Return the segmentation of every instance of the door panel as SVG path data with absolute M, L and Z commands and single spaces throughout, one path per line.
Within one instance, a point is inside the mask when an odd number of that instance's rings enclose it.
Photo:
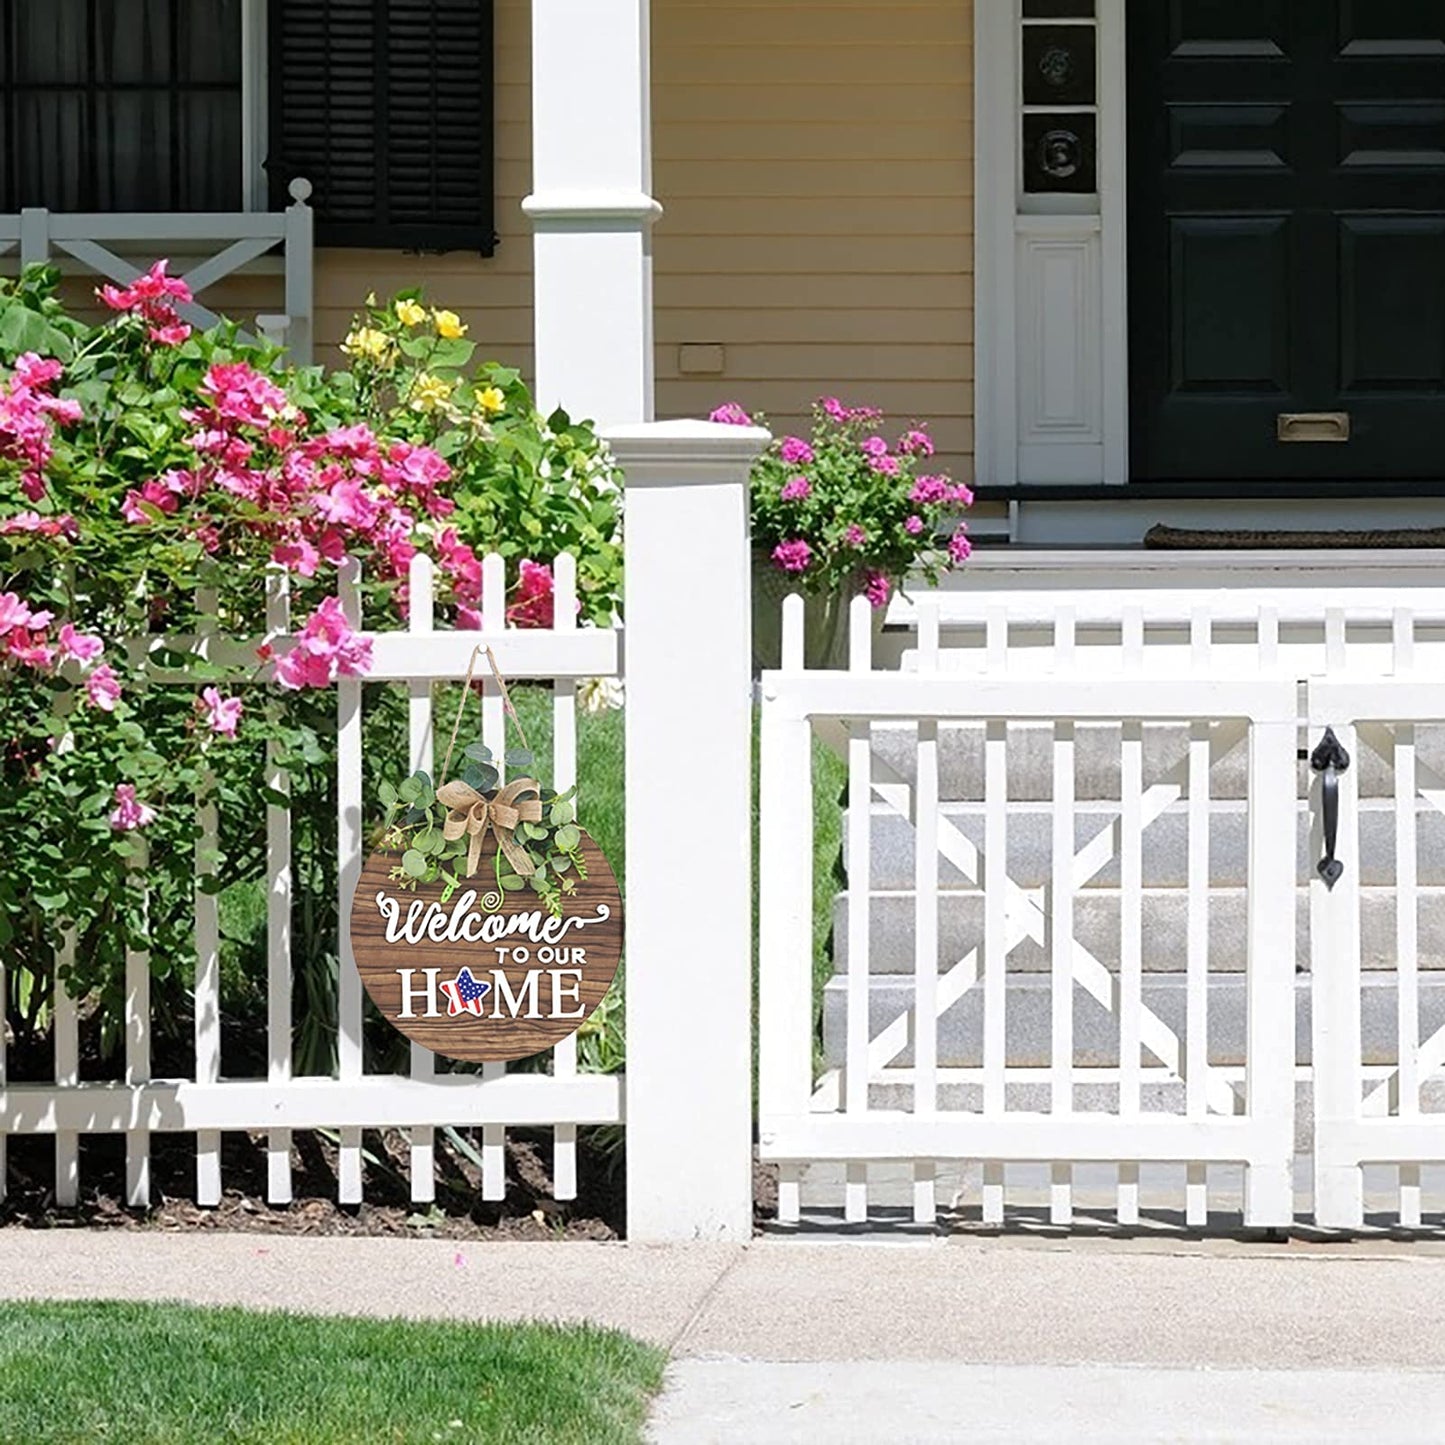
M 1445 5 L 1428 0 L 1130 0 L 1130 233 L 1133 473 L 1140 480 L 1384 480 L 1445 477 Z M 1295 444 L 1279 440 L 1281 413 L 1349 412 L 1349 443 Z

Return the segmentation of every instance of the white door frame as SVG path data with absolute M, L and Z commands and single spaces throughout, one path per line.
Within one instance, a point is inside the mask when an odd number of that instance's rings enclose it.
M 1021 174 L 1023 0 L 975 0 L 976 256 L 976 450 L 978 479 L 989 484 L 1124 484 L 1129 470 L 1127 232 L 1126 0 L 1096 0 L 1098 193 L 1087 197 L 1025 196 Z

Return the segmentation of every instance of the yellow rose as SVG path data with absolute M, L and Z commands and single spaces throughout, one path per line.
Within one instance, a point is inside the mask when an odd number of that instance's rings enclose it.
M 426 320 L 426 310 L 414 300 L 404 299 L 395 303 L 395 314 L 402 324 L 409 328 L 419 325 Z
M 411 389 L 410 404 L 413 409 L 430 412 L 450 398 L 454 386 L 442 378 L 424 373 L 417 377 Z
M 496 415 L 505 410 L 506 406 L 505 396 L 501 389 L 494 387 L 477 388 L 474 393 L 478 406 L 489 415 Z
M 464 336 L 468 328 L 460 320 L 456 313 L 448 310 L 438 310 L 433 313 L 433 319 L 438 335 L 446 339 L 455 339 Z
M 368 327 L 361 327 L 349 333 L 342 344 L 341 350 L 349 356 L 368 359 L 379 364 L 385 364 L 390 360 L 392 353 L 392 344 L 389 338 L 381 331 Z

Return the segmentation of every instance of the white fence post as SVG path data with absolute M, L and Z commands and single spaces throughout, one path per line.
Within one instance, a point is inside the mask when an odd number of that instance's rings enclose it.
M 615 428 L 608 437 L 627 478 L 625 633 L 627 804 L 626 894 L 628 1235 L 632 1241 L 747 1240 L 752 1228 L 751 867 L 751 629 L 747 473 L 770 438 L 761 430 L 692 421 Z

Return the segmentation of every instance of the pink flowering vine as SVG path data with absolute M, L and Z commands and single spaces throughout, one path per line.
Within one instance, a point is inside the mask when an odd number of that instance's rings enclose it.
M 114 791 L 114 808 L 109 815 L 110 827 L 116 831 L 132 831 L 149 826 L 157 817 L 156 811 L 138 800 L 135 787 L 131 784 L 118 784 Z
M 242 699 L 224 697 L 215 686 L 204 688 L 198 704 L 207 725 L 213 733 L 231 739 L 235 739 L 243 708 Z
M 709 420 L 715 423 L 738 426 L 752 426 L 752 418 L 738 403 L 727 403 L 714 410 L 710 415 Z
M 360 677 L 370 670 L 372 659 L 372 643 L 350 628 L 338 597 L 325 598 L 296 637 L 293 647 L 275 665 L 275 678 L 282 688 L 294 690 L 310 687 L 327 687 L 341 677 Z
M 27 352 L 17 358 L 10 377 L 0 388 L 0 460 L 20 464 L 19 487 L 28 502 L 39 503 L 46 494 L 46 470 L 53 458 L 56 426 L 72 426 L 82 418 L 80 403 L 53 395 L 54 385 L 63 375 L 61 363 Z
M 102 302 L 113 311 L 137 316 L 147 325 L 148 339 L 162 346 L 171 347 L 182 345 L 191 335 L 191 327 L 181 320 L 176 305 L 190 303 L 193 298 L 189 287 L 183 279 L 167 275 L 168 262 L 162 258 L 128 287 L 122 288 L 109 284 L 99 287 L 97 293 Z

